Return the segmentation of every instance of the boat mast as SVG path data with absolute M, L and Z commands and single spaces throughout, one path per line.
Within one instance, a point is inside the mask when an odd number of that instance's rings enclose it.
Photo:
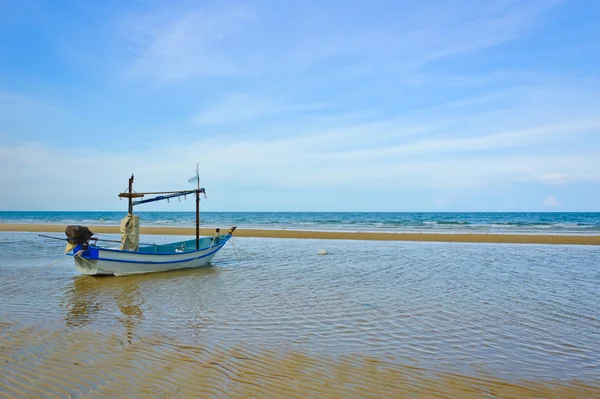
M 199 219 L 200 211 L 199 207 L 200 203 L 200 189 L 196 190 L 196 250 L 200 249 L 199 248 Z
M 200 189 L 199 168 L 198 164 L 197 162 L 196 173 L 197 188 L 196 193 L 196 250 L 200 249 L 199 248 L 199 234 L 200 212 Z
M 133 213 L 133 208 L 132 191 L 132 186 L 134 179 L 134 175 L 132 174 L 130 180 L 129 178 L 128 194 L 129 192 L 128 203 L 128 213 L 131 214 Z
M 133 207 L 136 205 L 175 198 L 195 193 L 196 197 L 196 249 L 199 249 L 199 243 L 200 206 L 200 194 L 203 193 L 206 197 L 205 189 L 200 187 L 200 183 L 198 165 L 197 166 L 196 177 L 189 180 L 189 183 L 196 179 L 197 183 L 197 189 L 192 190 L 157 192 L 134 193 L 132 187 L 134 180 L 134 176 L 132 173 L 129 183 L 127 192 L 118 194 L 118 198 L 128 198 L 128 213 L 133 215 Z M 143 199 L 144 195 L 157 195 L 156 197 L 148 199 Z M 141 199 L 132 200 L 135 198 L 143 198 Z

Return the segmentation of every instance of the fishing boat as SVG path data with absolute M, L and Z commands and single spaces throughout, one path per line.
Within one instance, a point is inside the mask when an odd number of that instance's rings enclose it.
M 76 269 L 83 274 L 92 275 L 112 275 L 117 276 L 159 272 L 189 268 L 194 268 L 208 265 L 219 250 L 223 248 L 233 234 L 235 226 L 223 233 L 217 228 L 213 236 L 199 237 L 200 206 L 200 194 L 206 195 L 205 189 L 200 187 L 198 169 L 195 177 L 190 182 L 197 180 L 197 188 L 192 190 L 138 193 L 133 191 L 134 175 L 130 178 L 127 192 L 119 193 L 119 198 L 128 198 L 128 215 L 120 222 L 121 239 L 119 248 L 111 248 L 99 246 L 97 241 L 111 241 L 98 239 L 86 226 L 67 226 L 65 233 L 67 237 L 67 247 L 65 251 L 67 255 L 73 256 Z M 195 196 L 196 206 L 196 235 L 195 239 L 159 245 L 153 244 L 139 244 L 139 216 L 133 214 L 134 206 L 147 203 L 183 197 L 189 195 Z

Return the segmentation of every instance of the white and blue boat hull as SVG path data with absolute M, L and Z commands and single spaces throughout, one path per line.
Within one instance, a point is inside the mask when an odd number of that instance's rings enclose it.
M 130 251 L 105 248 L 92 245 L 85 247 L 81 245 L 76 246 L 71 254 L 74 258 L 76 269 L 83 274 L 92 275 L 113 275 L 118 276 L 125 275 L 151 273 L 207 266 L 216 254 L 227 242 L 231 237 L 231 233 L 214 237 L 202 237 L 199 242 L 199 249 L 196 250 L 196 240 L 184 241 L 161 245 L 141 246 L 138 251 Z

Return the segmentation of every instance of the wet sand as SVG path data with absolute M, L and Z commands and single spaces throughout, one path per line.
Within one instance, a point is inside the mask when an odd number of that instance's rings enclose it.
M 238 237 L 283 238 L 318 239 L 376 240 L 381 241 L 407 241 L 440 242 L 487 243 L 538 244 L 600 245 L 600 235 L 588 236 L 544 235 L 492 234 L 451 234 L 429 233 L 394 233 L 372 232 L 339 232 L 288 230 L 237 229 L 234 235 Z M 27 232 L 45 232 L 64 233 L 65 225 L 39 224 L 0 224 L 0 231 Z M 195 228 L 177 227 L 140 227 L 140 234 L 157 235 L 195 235 Z M 119 226 L 88 226 L 94 233 L 119 234 Z M 200 235 L 214 235 L 215 228 L 200 228 Z M 222 233 L 228 228 L 221 228 Z
M 471 398 L 600 398 L 600 384 L 574 381 L 511 381 L 483 374 L 476 376 L 465 375 L 458 372 L 432 372 L 413 363 L 401 364 L 381 358 L 350 354 L 339 356 L 312 353 L 294 350 L 273 350 L 266 346 L 238 345 L 197 346 L 180 343 L 166 336 L 137 337 L 132 341 L 114 331 L 103 331 L 91 328 L 73 329 L 52 328 L 37 326 L 18 326 L 8 322 L 0 322 L 0 398 L 27 397 L 146 397 L 279 398 Z

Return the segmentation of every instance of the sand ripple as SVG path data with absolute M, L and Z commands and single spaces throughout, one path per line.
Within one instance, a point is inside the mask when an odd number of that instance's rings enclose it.
M 557 383 L 550 381 L 507 381 L 483 375 L 475 377 L 453 372 L 434 373 L 421 367 L 395 363 L 384 358 L 351 354 L 339 356 L 320 355 L 294 350 L 273 349 L 263 345 L 202 346 L 186 345 L 164 336 L 147 336 L 129 343 L 121 334 L 88 328 L 72 329 L 50 329 L 42 327 L 19 327 L 3 324 L 0 328 L 0 376 L 0 397 L 10 398 L 19 397 L 129 397 L 148 398 L 152 397 L 275 398 L 538 398 L 589 398 L 600 397 L 600 380 L 597 384 L 574 381 Z

